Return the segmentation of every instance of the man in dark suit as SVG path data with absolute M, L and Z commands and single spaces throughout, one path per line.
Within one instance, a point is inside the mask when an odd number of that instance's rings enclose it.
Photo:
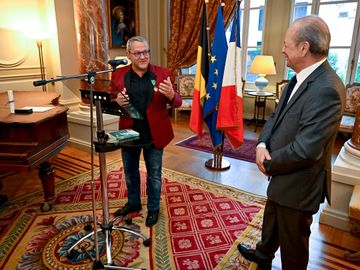
M 130 101 L 143 117 L 143 119 L 134 119 L 126 117 L 120 117 L 119 125 L 119 129 L 125 129 L 130 128 L 140 133 L 140 139 L 136 141 L 136 144 L 128 147 L 122 147 L 122 156 L 128 193 L 128 203 L 122 208 L 115 212 L 115 216 L 126 215 L 132 212 L 136 212 L 141 210 L 139 161 L 142 150 L 147 170 L 147 193 L 148 197 L 146 225 L 151 226 L 157 222 L 159 213 L 160 206 L 162 161 L 163 149 L 174 137 L 172 126 L 168 113 L 168 107 L 176 108 L 181 106 L 182 101 L 181 97 L 174 88 L 170 76 L 170 70 L 150 64 L 150 52 L 148 43 L 144 37 L 140 36 L 136 36 L 129 39 L 127 43 L 127 56 L 131 61 L 131 65 L 120 68 L 115 71 L 112 76 L 113 85 L 111 90 L 116 96 L 117 102 L 122 106 L 126 106 Z
M 255 251 L 242 244 L 238 244 L 238 250 L 246 259 L 257 262 L 259 269 L 270 269 L 275 252 L 280 247 L 282 270 L 298 270 L 308 268 L 310 227 L 312 220 L 312 215 L 318 211 L 320 205 L 326 198 L 330 203 L 331 185 L 331 158 L 332 150 L 341 118 L 345 96 L 345 87 L 326 59 L 329 51 L 330 33 L 327 25 L 320 17 L 312 15 L 298 19 L 291 24 L 286 34 L 282 51 L 286 59 L 287 66 L 293 69 L 297 74 L 289 83 L 282 95 L 279 104 L 271 117 L 266 123 L 259 138 L 256 153 L 256 162 L 258 167 L 265 175 L 269 176 L 269 184 L 267 192 L 268 199 L 265 207 L 261 240 L 257 243 Z

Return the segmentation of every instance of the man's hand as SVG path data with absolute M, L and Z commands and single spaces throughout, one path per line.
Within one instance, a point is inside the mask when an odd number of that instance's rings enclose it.
M 175 95 L 170 77 L 167 77 L 167 79 L 163 81 L 163 82 L 159 84 L 159 91 L 171 101 L 173 100 Z
M 121 106 L 125 106 L 129 104 L 129 98 L 127 94 L 126 93 L 126 88 L 124 88 L 122 92 L 123 93 L 118 93 L 116 100 L 117 103 Z
M 271 160 L 271 157 L 267 149 L 263 147 L 257 147 L 256 150 L 256 163 L 260 171 L 264 174 L 268 176 L 269 176 L 268 173 L 267 173 L 263 163 L 264 163 L 264 160 Z

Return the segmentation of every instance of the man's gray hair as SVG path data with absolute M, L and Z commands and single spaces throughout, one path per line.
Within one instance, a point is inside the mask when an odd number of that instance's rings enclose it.
M 329 48 L 331 39 L 331 35 L 328 27 L 325 21 L 318 16 L 314 15 L 310 15 L 298 19 L 293 22 L 298 26 L 297 30 L 296 39 L 297 45 L 301 42 L 306 41 L 310 44 L 310 49 L 309 47 L 310 52 L 314 55 L 323 56 L 327 56 L 329 52 Z
M 126 48 L 127 52 L 130 52 L 131 46 L 133 42 L 140 42 L 144 43 L 147 47 L 149 50 L 149 45 L 145 37 L 141 36 L 134 36 L 130 38 L 127 42 Z

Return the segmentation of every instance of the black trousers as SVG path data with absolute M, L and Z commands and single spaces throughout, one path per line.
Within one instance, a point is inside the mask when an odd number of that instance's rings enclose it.
M 309 258 L 309 246 L 310 228 L 312 221 L 313 212 L 297 210 L 281 206 L 273 202 L 268 200 L 265 207 L 263 222 L 262 235 L 261 241 L 256 245 L 256 256 L 259 261 L 258 265 L 261 270 L 271 269 L 271 264 L 276 252 L 280 246 L 282 270 L 306 270 Z

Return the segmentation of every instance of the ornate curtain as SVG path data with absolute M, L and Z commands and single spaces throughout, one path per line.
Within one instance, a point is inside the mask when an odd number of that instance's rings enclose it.
M 74 0 L 74 7 L 76 18 L 76 24 L 78 39 L 78 43 L 80 66 L 80 73 L 86 73 L 90 71 L 98 71 L 108 69 L 107 62 L 109 58 L 108 37 L 108 30 L 106 18 L 106 6 L 104 0 L 97 1 L 87 0 Z M 95 85 L 95 89 L 99 90 L 106 89 L 108 85 L 104 84 L 104 80 L 109 79 L 109 73 L 96 75 Z M 86 89 L 88 83 L 81 81 L 81 87 Z
M 168 54 L 168 66 L 173 72 L 173 74 L 177 74 L 180 68 L 184 67 L 188 67 L 196 63 L 196 59 L 202 9 L 206 7 L 204 0 L 171 0 L 170 9 L 170 38 Z M 209 0 L 207 7 L 208 24 L 210 28 L 210 35 L 213 37 L 216 20 L 218 5 L 221 1 Z M 228 25 L 232 18 L 236 1 L 234 0 L 224 0 L 225 6 L 223 7 L 224 21 L 225 25 Z

